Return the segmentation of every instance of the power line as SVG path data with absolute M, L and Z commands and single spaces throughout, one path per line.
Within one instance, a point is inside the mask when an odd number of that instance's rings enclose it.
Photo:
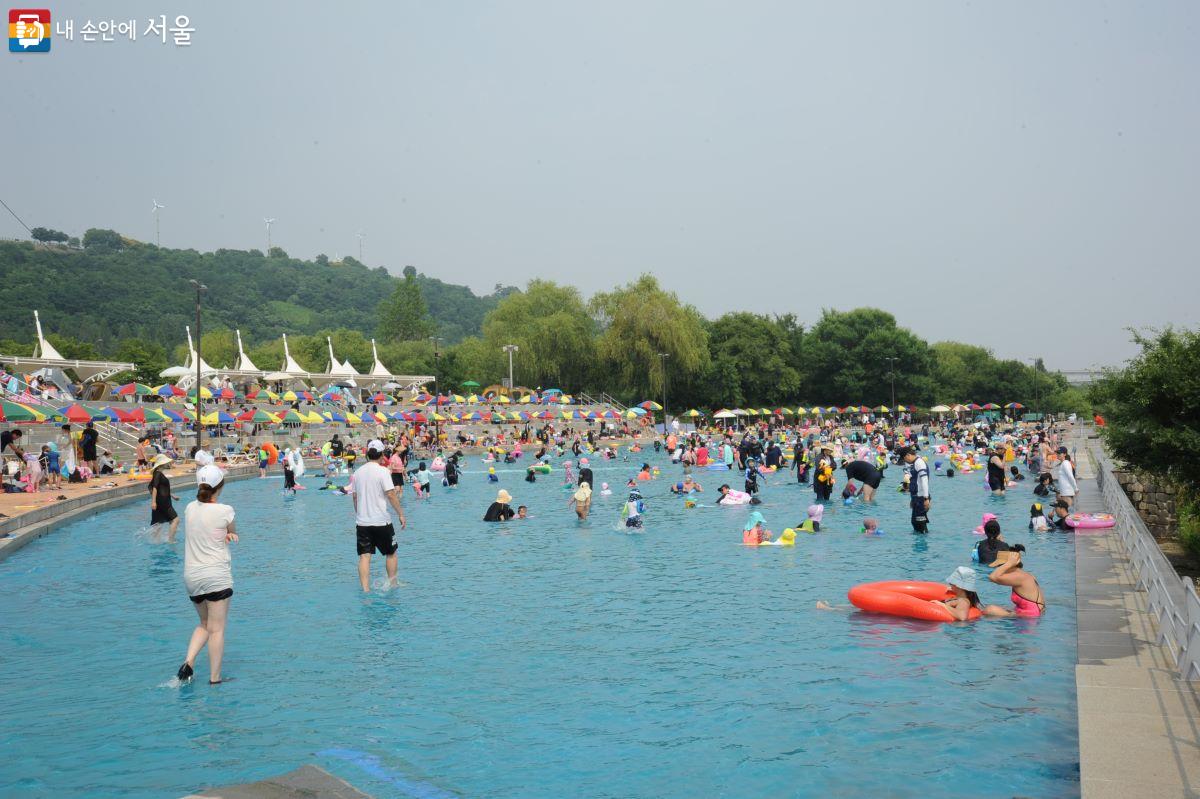
M 32 235 L 32 231 L 29 227 L 18 215 L 0 198 L 0 203 L 28 232 Z

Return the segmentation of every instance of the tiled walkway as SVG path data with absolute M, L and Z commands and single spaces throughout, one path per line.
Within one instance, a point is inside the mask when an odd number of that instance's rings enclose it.
M 1138 589 L 1117 535 L 1108 532 L 1098 535 L 1076 535 L 1078 639 L 1077 680 L 1082 799 L 1173 799 L 1177 797 L 1200 797 L 1200 700 L 1194 685 L 1180 681 L 1165 649 L 1157 645 L 1157 631 L 1146 606 L 1146 594 Z M 1079 511 L 1106 512 L 1101 495 L 1081 458 Z

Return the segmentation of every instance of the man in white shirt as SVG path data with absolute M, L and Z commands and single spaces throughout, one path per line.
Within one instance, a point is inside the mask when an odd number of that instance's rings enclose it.
M 389 504 L 398 517 L 401 529 L 406 529 L 406 521 L 388 468 L 380 462 L 385 448 L 380 440 L 371 440 L 367 448 L 367 462 L 355 471 L 351 483 L 356 522 L 359 579 L 364 592 L 370 591 L 370 563 L 372 554 L 377 550 L 385 557 L 385 564 L 390 586 L 395 586 L 397 582 L 398 559 L 395 533 L 388 510 Z

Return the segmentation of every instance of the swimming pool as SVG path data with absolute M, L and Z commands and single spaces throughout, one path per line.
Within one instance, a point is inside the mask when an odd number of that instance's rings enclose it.
M 984 492 L 978 474 L 935 480 L 931 535 L 910 534 L 906 497 L 895 493 L 899 470 L 891 468 L 870 512 L 832 502 L 819 536 L 801 535 L 795 549 L 740 547 L 745 508 L 684 507 L 666 491 L 678 469 L 652 456 L 665 476 L 645 487 L 647 529 L 633 536 L 613 529 L 634 462 L 596 468 L 596 479 L 614 484 L 613 497 L 595 496 L 591 519 L 577 524 L 558 470 L 530 486 L 509 466 L 497 486 L 487 483 L 477 458 L 454 493 L 436 486 L 429 502 L 404 497 L 410 528 L 401 535 L 401 588 L 363 596 L 357 584 L 350 498 L 311 489 L 285 500 L 279 479 L 232 482 L 223 497 L 238 510 L 241 541 L 234 549 L 235 588 L 224 671 L 235 682 L 210 688 L 205 653 L 198 659 L 196 684 L 169 687 L 195 619 L 181 586 L 182 548 L 147 544 L 135 534 L 148 520 L 143 503 L 68 524 L 0 563 L 1 796 L 178 797 L 201 786 L 253 780 L 313 761 L 377 797 L 634 797 L 886 795 L 890 797 L 1079 795 L 1075 684 L 1074 544 L 1070 536 L 1025 532 L 1030 491 L 1021 487 L 998 501 Z M 845 606 L 845 590 L 859 581 L 896 578 L 941 579 L 968 560 L 983 511 L 997 512 L 1009 541 L 1031 544 L 1027 560 L 1051 603 L 1043 619 L 939 625 L 813 609 L 820 598 Z M 763 512 L 775 533 L 801 520 L 812 492 L 777 477 L 765 490 Z M 495 526 L 478 522 L 499 486 L 530 507 L 534 518 Z M 879 517 L 885 536 L 868 540 L 856 533 L 864 514 Z M 723 475 L 699 470 L 703 503 L 711 503 Z M 985 583 L 983 600 L 1007 604 L 1007 592 Z

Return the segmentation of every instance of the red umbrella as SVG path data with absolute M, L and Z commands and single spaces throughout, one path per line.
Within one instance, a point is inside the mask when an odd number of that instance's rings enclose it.
M 114 407 L 113 409 L 116 413 L 120 421 L 126 423 L 131 423 L 144 424 L 146 421 L 144 410 L 140 407 L 128 411 Z
M 973 403 L 971 403 L 966 406 L 968 410 L 981 410 L 983 406 Z
M 984 410 L 994 410 L 999 409 L 1000 406 L 989 402 L 980 407 Z
M 74 403 L 58 410 L 58 415 L 63 417 L 73 423 L 83 423 L 106 420 L 107 416 L 101 412 L 86 407 L 78 403 Z
M 423 423 L 427 423 L 428 419 L 422 412 L 417 411 L 410 414 L 410 420 L 414 422 Z

